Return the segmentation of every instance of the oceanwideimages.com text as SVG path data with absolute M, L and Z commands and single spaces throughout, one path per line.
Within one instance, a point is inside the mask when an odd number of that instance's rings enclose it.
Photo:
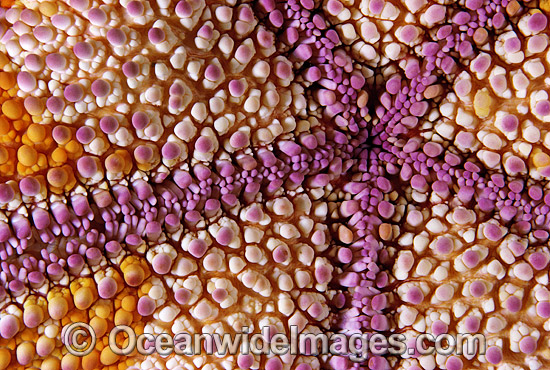
M 260 333 L 250 333 L 248 328 L 244 327 L 242 332 L 234 334 L 184 333 L 172 334 L 164 333 L 156 334 L 148 333 L 136 334 L 130 326 L 120 325 L 114 327 L 109 334 L 109 348 L 117 355 L 126 356 L 136 351 L 142 355 L 157 354 L 164 357 L 172 355 L 189 356 L 203 354 L 221 356 L 242 354 L 265 355 L 313 355 L 329 354 L 349 357 L 353 361 L 364 361 L 370 355 L 392 355 L 406 358 L 415 355 L 462 355 L 473 356 L 477 354 L 485 354 L 486 346 L 485 337 L 481 334 L 460 334 L 456 335 L 444 334 L 436 336 L 429 333 L 421 334 L 412 339 L 402 334 L 384 335 L 380 333 L 362 334 L 346 334 L 300 333 L 297 326 L 290 326 L 290 335 L 272 332 L 272 327 L 263 327 Z M 97 341 L 97 337 L 91 326 L 81 321 L 64 327 L 62 335 L 63 341 L 69 352 L 76 356 L 84 356 L 91 353 Z

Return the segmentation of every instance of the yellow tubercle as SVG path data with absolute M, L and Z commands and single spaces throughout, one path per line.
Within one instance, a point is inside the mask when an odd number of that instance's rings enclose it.
M 26 329 L 21 332 L 20 331 L 19 337 L 20 341 L 24 342 L 27 341 L 31 342 L 35 342 L 37 338 L 37 333 L 33 330 L 26 328 Z
M 112 309 L 110 304 L 106 301 L 101 300 L 93 308 L 94 311 L 97 316 L 101 318 L 106 319 L 110 317 L 112 313 Z
M 107 320 L 98 316 L 96 316 L 90 320 L 90 324 L 94 330 L 95 333 L 97 337 L 102 337 L 107 333 L 108 327 L 109 326 Z
M 26 134 L 29 140 L 30 140 L 34 143 L 39 143 L 45 140 L 46 138 L 46 134 L 47 134 L 45 126 L 34 123 L 28 126 Z
M 540 151 L 540 152 L 534 154 L 532 158 L 533 162 L 533 165 L 538 168 L 542 168 L 550 165 L 550 156 L 544 152 Z
M 75 310 L 73 309 L 67 317 L 62 321 L 64 326 L 65 325 L 76 322 L 87 322 L 88 320 L 88 315 L 87 311 L 81 310 Z
M 488 117 L 490 113 L 492 104 L 493 104 L 493 99 L 487 89 L 483 88 L 477 92 L 474 98 L 474 111 L 477 116 L 482 119 Z
M 8 149 L 4 148 L 5 147 L 0 147 L 0 164 L 4 164 L 5 163 L 10 159 L 10 155 L 9 154 Z
M 124 297 L 121 302 L 121 307 L 125 310 L 129 312 L 136 310 L 137 302 L 135 297 L 133 296 L 127 295 L 129 296 Z
M 133 321 L 133 314 L 123 309 L 119 309 L 116 313 L 114 319 L 115 326 L 116 325 L 127 325 L 127 326 L 131 325 Z
M 46 177 L 49 185 L 52 192 L 58 194 L 68 191 L 73 188 L 76 184 L 76 180 L 74 176 L 74 172 L 70 166 L 64 165 L 65 166 L 52 168 L 49 169 Z
M 65 369 L 76 370 L 80 368 L 80 357 L 75 356 L 69 353 L 66 353 L 63 357 L 61 361 L 62 368 Z
M 153 285 L 152 284 L 150 281 L 146 281 L 140 288 L 140 292 L 144 295 L 148 294 Z
M 0 135 L 7 135 L 10 131 L 11 130 L 11 126 L 7 119 L 3 117 L 0 116 Z
M 31 167 L 35 165 L 37 163 L 38 159 L 38 155 L 37 151 L 33 148 L 27 145 L 23 145 L 18 149 L 17 156 L 18 160 L 20 164 L 27 167 Z
M 13 126 L 16 131 L 22 131 L 26 129 L 28 127 L 29 123 L 30 122 L 23 120 L 25 119 L 15 119 L 12 123 Z M 8 118 L 10 118 L 9 116 Z M 11 119 L 13 119 L 12 117 Z
M 84 370 L 91 370 L 98 369 L 100 364 L 100 355 L 98 351 L 94 349 L 91 353 L 81 358 L 82 368 Z
M 7 100 L 2 103 L 2 112 L 5 116 L 9 118 L 9 119 L 16 120 L 20 119 L 23 115 L 23 113 L 24 113 L 22 104 L 18 101 L 14 99 L 9 99 L 11 100 Z
M 11 352 L 4 348 L 0 348 L 0 370 L 6 369 L 9 365 L 11 361 Z
M 0 72 L 0 89 L 6 91 L 14 87 L 16 82 L 16 79 L 14 73 L 10 72 Z
M 7 56 L 3 53 L 0 52 L 0 68 L 4 68 L 9 62 L 9 60 Z
M 60 295 L 53 295 L 52 298 L 48 298 L 48 310 L 49 316 L 55 320 L 60 320 L 66 316 L 70 308 L 68 300 L 64 296 Z
M 136 256 L 128 256 L 122 262 L 120 266 L 124 276 L 124 279 L 128 285 L 133 286 L 138 286 L 146 279 L 150 276 L 150 272 L 147 263 L 143 260 Z
M 72 154 L 76 154 L 82 151 L 82 147 L 80 143 L 78 143 L 75 139 L 71 140 L 65 145 L 65 149 L 70 153 Z
M 72 294 L 75 307 L 80 310 L 85 310 L 89 308 L 98 298 L 97 289 L 94 282 L 92 278 L 79 278 L 70 283 L 70 289 Z
M 101 351 L 100 359 L 101 363 L 106 366 L 112 365 L 119 361 L 120 360 L 120 356 L 115 354 L 108 345 Z
M 50 166 L 56 166 L 66 163 L 68 157 L 67 156 L 67 152 L 62 148 L 57 148 L 51 153 L 50 160 Z
M 50 356 L 43 361 L 41 367 L 42 370 L 59 370 L 60 368 L 60 360 L 57 358 L 53 356 Z
M 32 117 L 33 122 L 35 122 L 35 117 L 41 118 L 40 116 L 44 111 L 45 108 L 43 103 L 39 98 L 32 96 L 28 97 L 24 100 L 24 106 L 26 110 Z
M 42 2 L 39 6 L 39 8 L 38 8 L 41 13 L 47 17 L 51 17 L 56 14 L 57 14 L 58 10 L 57 5 L 53 2 Z

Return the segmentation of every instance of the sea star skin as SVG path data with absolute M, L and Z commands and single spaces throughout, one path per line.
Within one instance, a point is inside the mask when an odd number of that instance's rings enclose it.
M 3 103 L 6 122 L 16 134 L 23 131 L 15 168 L 3 190 L 5 215 L 2 232 L 2 315 L 0 327 L 3 367 L 12 366 L 73 369 L 196 366 L 207 369 L 225 367 L 320 368 L 322 359 L 304 356 L 271 357 L 242 355 L 220 357 L 199 355 L 176 362 L 155 355 L 118 357 L 101 340 L 92 353 L 80 359 L 67 353 L 60 339 L 62 326 L 78 321 L 88 322 L 102 337 L 115 325 L 130 325 L 138 332 L 238 333 L 245 326 L 259 333 L 264 325 L 285 333 L 294 324 L 303 332 L 328 331 L 331 300 L 344 304 L 337 290 L 327 287 L 333 276 L 335 251 L 326 222 L 338 210 L 339 195 L 324 199 L 333 189 L 330 182 L 351 166 L 349 151 L 354 147 L 335 140 L 333 129 L 308 112 L 303 90 L 312 82 L 294 83 L 296 68 L 284 52 L 276 51 L 274 34 L 258 23 L 249 4 L 207 4 L 203 2 L 95 4 L 80 1 L 15 5 L 5 12 L 3 19 L 10 26 L 2 38 L 8 58 L 4 69 L 15 81 L 7 92 L 15 103 Z M 40 137 L 34 125 L 14 126 L 20 117 L 39 124 Z M 72 156 L 62 154 L 66 146 L 79 148 Z M 52 160 L 40 166 L 39 155 Z
M 106 3 L 75 1 L 1 3 L 0 81 L 2 114 L 0 118 L 0 188 L 1 216 L 0 367 L 57 369 L 134 368 L 251 368 L 308 370 L 320 368 L 419 369 L 505 368 L 546 367 L 548 347 L 542 336 L 550 310 L 546 267 L 549 261 L 547 216 L 549 197 L 543 183 L 550 164 L 544 123 L 550 111 L 544 79 L 548 4 L 497 2 L 466 1 L 442 5 L 425 1 L 273 1 L 212 3 L 198 0 Z M 101 340 L 94 351 L 81 359 L 67 353 L 60 339 L 62 326 L 78 321 L 89 322 L 97 333 L 105 334 L 115 325 L 130 325 L 138 332 L 238 333 L 243 327 L 270 327 L 288 334 L 290 324 L 310 333 L 405 333 L 408 339 L 422 333 L 483 332 L 490 346 L 486 354 L 469 357 L 414 354 L 408 357 L 372 356 L 358 364 L 343 356 L 270 356 L 118 357 Z
M 483 333 L 490 348 L 485 355 L 455 357 L 414 354 L 404 361 L 393 358 L 368 362 L 371 368 L 425 369 L 499 368 L 545 368 L 548 359 L 546 342 L 541 334 L 546 331 L 548 279 L 545 270 L 548 262 L 547 193 L 541 180 L 545 179 L 547 162 L 544 124 L 547 111 L 545 83 L 536 79 L 543 77 L 547 44 L 547 17 L 533 5 L 514 2 L 491 3 L 489 8 L 480 2 L 457 3 L 444 6 L 422 2 L 392 3 L 365 2 L 357 9 L 356 4 L 344 2 L 338 6 L 333 2 L 334 15 L 342 25 L 366 22 L 380 14 L 407 20 L 417 30 L 394 30 L 397 40 L 371 41 L 377 50 L 391 50 L 373 63 L 384 64 L 393 58 L 400 61 L 401 72 L 389 64 L 376 113 L 380 123 L 376 122 L 371 137 L 391 187 L 378 207 L 378 234 L 390 259 L 391 282 L 396 293 L 386 292 L 384 301 L 393 302 L 393 309 L 386 311 L 387 324 L 382 318 L 372 319 L 369 328 L 384 332 L 404 332 L 409 339 L 425 332 L 434 334 Z M 353 50 L 365 50 L 363 35 L 348 31 L 348 41 Z M 357 296 L 355 306 L 367 311 L 370 303 Z

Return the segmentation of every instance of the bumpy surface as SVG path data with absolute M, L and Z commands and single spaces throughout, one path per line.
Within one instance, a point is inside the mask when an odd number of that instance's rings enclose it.
M 543 369 L 549 366 L 550 295 L 548 273 L 550 138 L 546 125 L 550 120 L 547 1 L 476 0 L 437 2 L 425 0 L 173 1 L 0 1 L 0 369 L 228 369 L 305 370 L 326 368 L 411 369 Z M 357 364 L 344 356 L 204 355 L 164 357 L 157 354 L 117 356 L 106 346 L 108 331 L 120 324 L 132 326 L 139 333 L 240 333 L 243 327 L 289 334 L 290 324 L 308 333 L 403 333 L 410 339 L 421 333 L 483 333 L 489 345 L 486 355 L 454 356 L 412 354 L 373 356 Z M 91 324 L 100 339 L 93 352 L 80 359 L 68 353 L 61 339 L 63 326 L 79 320 Z

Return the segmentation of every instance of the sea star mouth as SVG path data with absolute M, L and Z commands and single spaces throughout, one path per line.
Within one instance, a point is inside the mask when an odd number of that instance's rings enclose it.
M 0 37 L 0 368 L 85 369 L 107 368 L 178 369 L 401 369 L 524 368 L 537 369 L 546 367 L 548 344 L 543 335 L 550 309 L 547 273 L 550 199 L 545 185 L 550 166 L 546 128 L 550 107 L 545 75 L 548 34 L 547 3 L 472 0 L 444 3 L 426 1 L 262 0 L 255 2 L 189 0 L 173 1 L 1 1 Z M 122 325 L 146 335 L 263 333 L 267 344 L 278 334 L 344 335 L 403 334 L 407 353 L 334 351 L 317 355 L 313 344 L 296 353 L 246 353 L 240 348 L 232 354 L 162 354 L 148 344 L 140 351 L 121 354 L 109 346 L 109 332 Z M 464 333 L 481 334 L 488 350 L 474 353 L 422 353 L 415 340 L 423 334 L 452 338 Z M 68 328 L 75 323 L 86 323 L 99 339 L 84 357 L 69 351 Z M 427 339 L 422 346 L 436 348 L 439 342 Z

